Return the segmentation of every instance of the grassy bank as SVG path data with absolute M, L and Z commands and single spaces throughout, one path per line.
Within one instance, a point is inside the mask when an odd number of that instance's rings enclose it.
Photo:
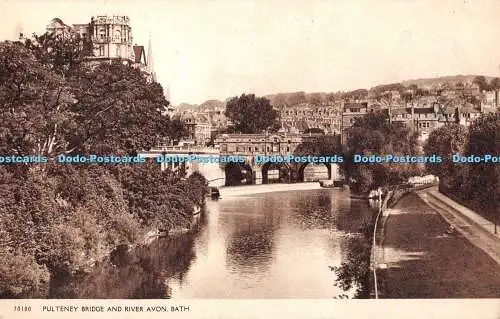
M 440 185 L 439 190 L 441 193 L 447 196 L 455 201 L 460 204 L 472 210 L 493 223 L 500 223 L 500 217 L 496 209 L 488 205 L 485 205 L 480 201 L 476 199 L 465 199 L 461 197 L 457 193 L 450 190 Z

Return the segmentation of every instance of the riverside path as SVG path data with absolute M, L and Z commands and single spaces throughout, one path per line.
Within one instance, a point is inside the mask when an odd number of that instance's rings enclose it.
M 486 234 L 479 225 L 460 216 L 459 210 L 453 213 L 449 201 L 446 210 L 444 202 L 436 206 L 435 188 L 411 193 L 403 197 L 394 208 L 388 210 L 385 220 L 380 251 L 382 267 L 378 270 L 379 298 L 500 298 L 500 264 L 495 260 L 492 249 L 498 248 L 499 240 Z M 471 234 L 475 234 L 471 240 Z

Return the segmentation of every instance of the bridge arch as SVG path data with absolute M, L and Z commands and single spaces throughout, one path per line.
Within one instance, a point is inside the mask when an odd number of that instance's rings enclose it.
M 326 168 L 326 171 L 324 170 L 317 175 L 319 175 L 318 180 L 331 179 L 332 177 L 332 166 L 338 166 L 337 164 L 327 163 L 312 163 L 308 162 L 299 166 L 297 179 L 299 180 L 297 181 L 305 181 L 305 171 L 307 167 L 321 167 Z
M 292 177 L 292 170 L 290 166 L 285 163 L 266 162 L 261 166 L 262 184 L 267 184 L 277 182 L 290 182 Z M 274 175 L 273 173 L 270 177 L 270 171 L 273 171 Z
M 225 164 L 224 170 L 225 172 L 225 186 L 232 186 L 253 184 L 254 177 L 254 173 L 250 164 L 244 163 L 228 162 L 230 163 Z

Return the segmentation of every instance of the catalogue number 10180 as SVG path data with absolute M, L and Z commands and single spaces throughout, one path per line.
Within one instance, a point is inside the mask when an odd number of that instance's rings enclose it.
M 31 312 L 31 306 L 14 306 L 14 311 L 17 312 Z

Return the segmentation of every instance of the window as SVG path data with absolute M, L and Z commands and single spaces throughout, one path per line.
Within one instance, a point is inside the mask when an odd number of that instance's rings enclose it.
M 99 56 L 104 56 L 104 46 L 100 45 L 102 46 L 99 46 Z
M 99 38 L 102 40 L 104 40 L 105 36 L 105 31 L 104 29 L 100 29 L 99 32 Z

